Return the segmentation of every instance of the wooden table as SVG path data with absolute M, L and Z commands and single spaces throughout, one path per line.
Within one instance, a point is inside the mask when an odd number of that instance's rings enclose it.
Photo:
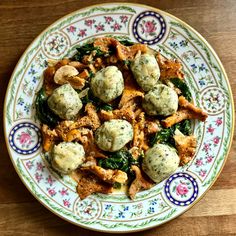
M 45 28 L 59 18 L 77 9 L 94 4 L 102 3 L 98 0 L 77 1 L 79 0 L 33 0 L 23 0 L 19 1 L 13 0 L 0 0 L 0 70 L 1 92 L 0 96 L 1 106 L 1 119 L 2 117 L 4 96 L 9 79 L 16 64 L 21 55 L 34 38 Z M 103 235 L 77 227 L 66 222 L 54 215 L 37 202 L 34 198 L 27 190 L 18 177 L 10 161 L 5 144 L 2 123 L 1 121 L 0 126 L 1 137 L 0 142 L 1 157 L 0 168 L 0 235 L 38 235 L 94 235 Z M 187 212 L 173 221 L 154 229 L 138 233 L 136 235 L 222 235 L 236 235 L 236 141 L 234 132 L 234 139 L 228 160 L 219 178 L 211 189 L 200 202 Z M 235 102 L 236 100 L 236 13 L 236 0 L 211 0 L 207 1 L 201 0 L 196 1 L 192 0 L 162 0 L 156 1 L 150 0 L 142 1 L 136 0 L 128 2 L 136 2 L 148 4 L 166 11 L 180 18 L 189 24 L 204 36 L 216 51 L 225 67 L 227 73 L 231 84 Z M 103 0 L 104 3 L 109 1 Z

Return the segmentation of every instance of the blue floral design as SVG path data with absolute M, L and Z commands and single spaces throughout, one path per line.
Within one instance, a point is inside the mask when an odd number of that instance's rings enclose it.
M 24 109 L 24 111 L 28 114 L 30 110 L 30 104 L 25 104 Z
M 157 203 L 157 199 L 154 199 L 150 201 L 151 206 L 152 205 L 156 205 Z
M 19 97 L 18 100 L 17 105 L 18 105 L 22 106 L 24 103 L 24 101 L 22 97 Z
M 200 71 L 204 71 L 208 72 L 208 70 L 204 64 L 202 63 L 198 68 L 200 73 Z
M 148 214 L 151 214 L 155 212 L 155 211 L 154 207 L 149 207 L 148 212 Z
M 33 75 L 36 74 L 36 70 L 35 70 L 33 65 L 32 64 L 28 73 L 29 75 Z
M 179 45 L 182 47 L 187 47 L 188 45 L 188 41 L 187 40 L 184 40 L 180 41 Z
M 35 83 L 36 83 L 37 80 L 35 76 L 34 75 L 32 82 Z
M 197 66 L 195 64 L 191 64 L 193 65 L 190 65 L 194 74 L 195 73 L 197 72 Z
M 173 50 L 177 50 L 179 47 L 177 43 L 173 42 L 174 43 L 170 42 L 169 45 L 175 49 Z
M 200 86 L 204 86 L 206 84 L 204 80 L 200 80 L 198 81 Z
M 118 218 L 125 218 L 124 214 L 121 210 L 118 215 Z
M 111 208 L 111 204 L 106 204 L 105 206 L 105 210 L 109 210 Z

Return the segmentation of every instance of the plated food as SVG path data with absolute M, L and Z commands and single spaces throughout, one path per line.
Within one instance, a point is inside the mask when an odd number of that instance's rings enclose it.
M 43 85 L 36 98 L 36 108 L 37 116 L 42 123 L 41 129 L 43 136 L 43 150 L 49 154 L 52 167 L 61 174 L 71 175 L 77 182 L 77 191 L 81 200 L 93 193 L 112 193 L 114 189 L 125 185 L 128 196 L 133 200 L 138 192 L 149 188 L 162 181 L 176 171 L 179 165 L 184 165 L 191 161 L 195 153 L 198 139 L 192 134 L 191 120 L 196 119 L 204 122 L 208 114 L 193 104 L 191 93 L 185 81 L 181 63 L 176 60 L 169 60 L 146 45 L 127 41 L 119 41 L 110 37 L 102 37 L 77 47 L 77 52 L 73 57 L 55 61 L 49 61 L 49 65 L 44 72 Z
M 201 199 L 218 177 L 226 161 L 233 135 L 234 121 L 234 111 L 232 94 L 225 70 L 215 52 L 202 36 L 181 20 L 163 11 L 145 5 L 122 3 L 118 3 L 93 6 L 76 11 L 60 19 L 49 27 L 35 39 L 22 56 L 12 75 L 6 92 L 3 117 L 6 143 L 11 160 L 19 176 L 33 196 L 55 214 L 74 224 L 88 229 L 106 232 L 136 232 L 163 224 L 182 214 Z M 110 71 L 118 76 L 114 79 L 122 91 L 121 95 L 115 85 L 101 86 L 94 86 L 94 90 L 99 90 L 99 96 L 109 90 L 105 97 L 112 100 L 103 102 L 101 98 L 95 96 L 91 88 L 91 80 L 98 71 L 111 66 L 117 67 L 123 76 L 124 88 L 120 74 L 115 68 Z M 101 55 L 108 49 L 101 45 L 96 52 L 95 62 L 89 64 L 81 61 L 83 53 L 89 55 L 89 44 L 102 37 L 117 39 L 119 52 L 116 57 L 109 57 L 109 47 L 107 57 Z M 124 134 L 126 139 L 114 137 L 110 140 L 106 139 L 112 125 L 103 125 L 112 119 L 127 121 L 133 129 L 133 138 Z M 170 94 L 168 108 L 163 110 L 166 99 L 158 99 L 167 93 L 166 86 L 177 93 L 178 101 Z M 138 50 L 131 49 L 126 55 L 127 41 L 132 42 L 140 42 Z M 100 144 L 105 140 L 109 145 L 109 151 L 102 150 L 96 143 L 97 137 Z M 142 76 L 149 76 L 149 84 L 156 84 L 150 90 Z M 64 85 L 52 98 L 49 107 L 48 100 L 54 91 Z M 139 65 L 147 56 L 149 67 Z M 100 57 L 110 61 L 99 67 Z M 87 186 L 81 199 L 76 190 L 83 189 Z M 110 151 L 119 147 L 118 142 L 126 146 L 118 151 Z M 100 158 L 88 157 L 87 152 L 95 153 Z M 44 142 L 44 147 L 51 151 L 42 151 L 42 139 L 50 141 Z M 131 148 L 142 144 L 143 153 L 139 154 L 140 148 Z M 111 183 L 120 176 L 118 180 L 128 184 Z M 95 135 L 101 126 L 103 136 Z M 78 170 L 82 172 L 82 165 L 84 178 L 79 178 Z M 131 60 L 138 68 L 131 70 Z M 204 123 L 205 116 L 203 110 L 207 112 L 208 117 Z M 165 155 L 167 151 L 172 155 L 167 159 Z M 76 68 L 82 64 L 86 64 L 85 68 Z M 160 69 L 160 79 L 151 76 L 158 75 Z M 112 194 L 103 194 L 97 192 L 111 192 Z M 132 84 L 127 83 L 130 76 Z M 79 128 L 86 123 L 88 127 Z M 157 61 L 158 67 L 152 67 Z M 163 78 L 171 78 L 171 83 L 167 80 Z M 70 162 L 66 157 L 70 153 Z M 177 170 L 168 176 L 177 166 Z M 156 163 L 156 155 L 160 162 Z M 92 194 L 91 188 L 97 193 Z M 155 114 L 148 115 L 155 110 Z M 164 115 L 157 114 L 162 111 Z

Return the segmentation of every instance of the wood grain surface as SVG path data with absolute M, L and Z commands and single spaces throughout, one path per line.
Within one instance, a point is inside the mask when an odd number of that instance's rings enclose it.
M 0 0 L 0 91 L 1 119 L 3 115 L 3 105 L 6 88 L 12 72 L 19 58 L 26 48 L 40 32 L 56 20 L 64 15 L 81 8 L 89 5 L 101 3 L 99 0 L 88 0 L 84 1 L 74 0 Z M 1 157 L 0 164 L 0 236 L 10 235 L 20 236 L 33 235 L 54 236 L 69 235 L 105 235 L 100 233 L 94 232 L 77 227 L 66 222 L 54 215 L 37 202 L 21 182 L 14 169 L 9 158 L 5 144 L 3 132 L 2 120 L 0 126 L 1 137 L 0 142 Z M 156 235 L 160 236 L 163 235 L 236 235 L 236 143 L 235 132 L 233 142 L 229 156 L 225 166 L 220 176 L 211 189 L 200 202 L 184 214 L 176 219 L 162 226 L 146 231 L 134 234 L 147 236 Z M 234 100 L 236 100 L 236 6 L 236 0 L 158 0 L 134 1 L 126 0 L 126 2 L 131 2 L 144 3 L 149 5 L 166 11 L 180 18 L 189 24 L 204 36 L 217 52 L 227 72 L 233 92 Z M 102 2 L 112 2 L 104 0 Z

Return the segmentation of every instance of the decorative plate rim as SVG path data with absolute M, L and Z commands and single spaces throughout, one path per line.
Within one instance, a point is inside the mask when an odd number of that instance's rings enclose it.
M 104 232 L 104 229 L 99 229 L 95 228 L 91 229 L 91 227 L 81 224 L 76 223 L 54 211 L 45 203 L 37 197 L 26 183 L 22 175 L 17 168 L 17 164 L 13 160 L 12 155 L 10 151 L 10 147 L 7 141 L 8 140 L 6 126 L 6 118 L 7 100 L 9 95 L 10 85 L 13 81 L 13 77 L 19 65 L 34 43 L 36 41 L 45 33 L 60 22 L 67 19 L 68 17 L 72 16 L 81 11 L 85 11 L 95 7 L 116 5 L 123 6 L 133 6 L 141 7 L 145 8 L 149 10 L 157 11 L 172 18 L 188 28 L 189 29 L 200 38 L 202 42 L 206 45 L 213 55 L 221 70 L 225 78 L 225 81 L 229 89 L 228 89 L 230 101 L 232 102 L 232 128 L 230 134 L 230 138 L 227 151 L 224 156 L 223 162 L 217 174 L 208 187 L 202 194 L 198 199 L 181 212 L 158 225 L 153 225 L 134 230 L 123 231 L 119 231 L 107 230 L 106 233 L 118 233 L 137 232 L 157 227 L 170 221 L 176 218 L 184 213 L 191 208 L 201 200 L 202 200 L 205 195 L 216 181 L 221 173 L 223 169 L 228 158 L 229 153 L 231 149 L 232 145 L 234 131 L 235 119 L 235 111 L 234 102 L 232 91 L 230 84 L 229 79 L 222 63 L 217 54 L 213 48 L 203 36 L 187 23 L 183 21 L 177 17 L 165 11 L 155 7 L 150 6 L 143 4 L 136 3 L 114 2 L 108 2 L 101 4 L 95 4 L 85 7 L 76 10 L 59 18 L 59 19 L 55 21 L 38 34 L 32 41 L 20 57 L 11 75 L 7 88 L 5 95 L 4 102 L 3 117 L 3 125 L 5 141 L 8 153 L 15 170 L 20 178 L 22 182 L 28 190 L 38 202 L 48 209 L 48 210 L 62 219 L 66 221 L 82 228 L 99 232 Z

